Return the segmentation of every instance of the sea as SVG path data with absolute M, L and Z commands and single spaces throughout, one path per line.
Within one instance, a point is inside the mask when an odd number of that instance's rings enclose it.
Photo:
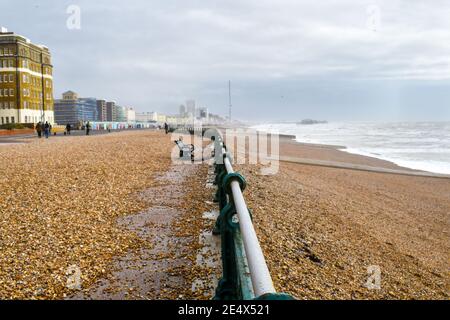
M 400 166 L 418 170 L 444 174 L 450 174 L 450 122 L 392 122 L 388 123 L 372 122 L 331 122 L 320 124 L 272 123 L 261 124 L 253 127 L 258 130 L 275 133 L 295 135 L 297 142 L 343 146 L 343 151 L 356 154 L 373 157 L 392 162 Z

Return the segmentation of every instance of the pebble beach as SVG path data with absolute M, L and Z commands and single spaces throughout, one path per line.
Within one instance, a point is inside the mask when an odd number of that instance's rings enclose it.
M 245 196 L 253 212 L 255 226 L 277 289 L 291 294 L 299 299 L 448 299 L 450 286 L 449 262 L 450 258 L 450 179 L 416 177 L 311 166 L 285 162 L 281 162 L 278 174 L 271 176 L 261 176 L 257 167 L 245 165 L 238 168 L 249 181 Z M 392 163 L 372 158 L 349 154 L 332 147 L 302 144 L 284 138 L 280 146 L 280 155 L 367 165 L 395 169 L 400 169 Z M 368 288 L 367 284 L 373 268 L 380 270 L 381 280 L 379 288 Z
M 135 234 L 119 227 L 116 222 L 118 217 L 138 212 L 149 206 L 134 195 L 139 191 L 157 184 L 156 175 L 167 170 L 171 163 L 170 154 L 171 146 L 159 133 L 131 132 L 89 137 L 68 137 L 44 139 L 34 139 L 24 144 L 0 147 L 0 299 L 60 299 L 72 293 L 67 287 L 68 272 L 80 269 L 83 286 L 87 287 L 100 277 L 107 274 L 113 257 L 122 255 L 131 249 L 140 247 L 144 244 Z
M 220 270 L 217 266 L 203 267 L 198 265 L 198 253 L 203 248 L 198 236 L 213 229 L 214 221 L 202 219 L 205 213 L 218 209 L 212 201 L 214 191 L 204 187 L 208 177 L 208 164 L 198 165 L 185 170 L 181 167 L 175 170 L 170 157 L 174 145 L 170 137 L 159 131 L 131 131 L 94 136 L 62 137 L 47 140 L 29 139 L 0 147 L 0 299 L 210 299 L 213 286 L 196 289 L 190 285 L 199 279 L 220 278 Z M 448 269 L 449 249 L 450 180 L 356 171 L 281 162 L 279 173 L 271 176 L 259 175 L 259 166 L 242 165 L 234 167 L 246 177 L 248 184 L 244 196 L 253 213 L 255 227 L 277 290 L 290 294 L 299 299 L 448 299 L 450 280 Z M 281 145 L 281 155 L 330 160 L 392 168 L 397 166 L 385 161 L 348 154 L 330 147 L 297 144 L 285 139 Z M 368 269 L 374 266 L 381 270 L 381 288 L 367 289 Z M 74 269 L 80 271 L 82 286 L 76 289 L 68 287 L 68 278 Z M 143 269 L 139 276 L 124 270 L 123 257 L 132 257 L 134 263 L 124 265 L 129 269 Z M 147 216 L 145 212 L 156 212 L 157 216 Z M 147 265 L 150 260 L 157 268 Z

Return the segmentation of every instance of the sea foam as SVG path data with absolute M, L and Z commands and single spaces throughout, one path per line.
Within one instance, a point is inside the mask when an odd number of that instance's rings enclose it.
M 270 132 L 279 132 L 284 134 L 295 135 L 298 142 L 342 146 L 347 147 L 342 151 L 376 158 L 392 162 L 400 166 L 418 170 L 444 174 L 450 174 L 450 122 L 406 122 L 390 123 L 368 122 L 333 122 L 326 124 L 304 125 L 281 123 L 274 123 L 255 126 L 254 129 Z

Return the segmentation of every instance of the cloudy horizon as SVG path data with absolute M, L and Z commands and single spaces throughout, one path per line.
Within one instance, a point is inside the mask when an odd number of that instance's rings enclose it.
M 198 1 L 152 1 L 136 0 L 129 3 L 121 1 L 35 1 L 1 0 L 0 25 L 50 48 L 54 65 L 55 99 L 64 91 L 73 90 L 81 95 L 114 100 L 125 106 L 133 106 L 138 111 L 177 112 L 178 106 L 189 99 L 195 99 L 200 106 L 206 106 L 214 113 L 226 115 L 228 111 L 228 79 L 233 82 L 233 117 L 250 120 L 299 120 L 305 118 L 336 120 L 450 120 L 450 2 L 438 0 L 432 2 L 399 0 L 389 1 L 324 0 L 320 2 L 294 0 Z M 67 9 L 72 4 L 81 9 L 80 29 L 67 28 Z

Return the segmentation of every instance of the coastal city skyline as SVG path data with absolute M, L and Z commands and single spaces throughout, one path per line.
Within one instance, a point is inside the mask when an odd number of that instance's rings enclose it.
M 54 98 L 53 64 L 52 63 L 51 52 L 46 45 L 33 43 L 30 39 L 25 36 L 16 34 L 4 27 L 0 27 L 0 125 L 5 126 L 13 125 L 26 126 L 41 123 L 48 123 L 55 125 L 71 126 L 78 128 L 84 127 L 87 122 L 99 122 L 98 126 L 94 124 L 95 128 L 148 128 L 149 123 L 159 124 L 180 125 L 197 121 L 201 123 L 213 123 L 225 121 L 223 117 L 210 113 L 207 107 L 201 107 L 197 105 L 195 100 L 190 99 L 186 101 L 186 105 L 180 105 L 176 113 L 169 114 L 154 111 L 137 113 L 133 107 L 120 105 L 114 100 L 101 99 L 93 97 L 80 97 L 77 92 L 70 90 L 63 92 L 60 99 Z
M 59 96 L 67 90 L 74 90 L 86 96 L 103 96 L 135 106 L 137 112 L 155 112 L 176 113 L 178 103 L 194 97 L 214 113 L 228 114 L 228 79 L 233 81 L 234 114 L 239 118 L 249 120 L 279 120 L 313 118 L 332 120 L 441 120 L 450 119 L 449 109 L 450 95 L 448 88 L 449 49 L 444 40 L 449 30 L 446 9 L 402 1 L 395 2 L 381 1 L 362 3 L 347 0 L 337 3 L 325 1 L 322 5 L 299 1 L 281 1 L 275 10 L 268 11 L 270 4 L 265 2 L 215 3 L 209 7 L 193 2 L 177 3 L 177 11 L 172 2 L 153 2 L 148 7 L 141 0 L 126 5 L 116 1 L 94 3 L 86 1 L 52 4 L 42 1 L 21 9 L 21 17 L 1 16 L 2 25 L 39 43 L 44 43 L 52 48 L 55 68 L 55 95 Z M 68 20 L 77 12 L 68 10 L 74 4 L 81 16 L 79 29 L 67 27 Z M 5 1 L 2 5 L 4 12 L 15 12 L 21 1 Z M 285 41 L 283 34 L 289 34 L 293 42 Z M 265 26 L 265 32 L 258 32 L 260 26 Z M 420 35 L 428 29 L 426 39 Z M 186 30 L 181 34 L 177 33 L 180 28 Z
M 4 27 L 0 28 L 0 125 L 35 125 L 39 123 L 45 123 L 56 124 L 80 128 L 89 122 L 101 122 L 96 128 L 107 128 L 148 127 L 148 123 L 176 125 L 191 123 L 196 120 L 206 123 L 223 119 L 219 116 L 209 113 L 208 108 L 197 106 L 195 100 L 187 100 L 185 105 L 180 106 L 177 114 L 166 115 L 168 114 L 154 112 L 136 113 L 133 107 L 119 105 L 116 101 L 89 97 L 81 97 L 75 92 L 71 90 L 63 92 L 61 99 L 55 99 L 53 95 L 53 67 L 51 57 L 51 52 L 47 46 L 33 43 L 29 38 L 10 31 Z

